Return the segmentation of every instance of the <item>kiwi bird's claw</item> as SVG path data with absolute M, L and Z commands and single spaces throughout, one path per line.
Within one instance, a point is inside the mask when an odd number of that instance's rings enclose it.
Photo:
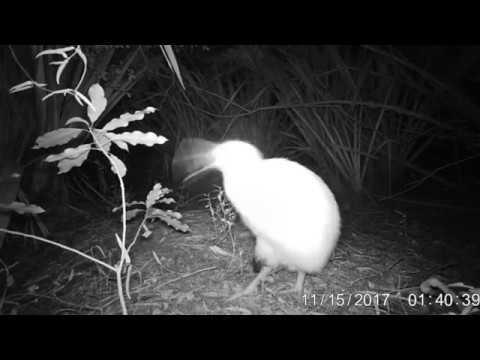
M 287 288 L 289 289 L 281 290 L 277 291 L 277 295 L 282 294 L 289 294 L 297 292 L 295 288 Z
M 272 268 L 268 266 L 264 266 L 260 272 L 254 280 L 243 290 L 238 293 L 227 299 L 227 301 L 231 301 L 238 298 L 242 296 L 249 295 L 256 292 L 257 291 L 257 287 L 262 280 L 271 272 Z
M 303 294 L 303 289 L 299 289 L 295 286 L 288 289 L 284 290 L 277 291 L 277 295 L 279 295 L 294 294 L 299 296 L 300 298 Z
M 227 301 L 231 301 L 243 296 L 250 295 L 251 295 L 257 292 L 257 283 L 256 279 L 248 286 L 243 290 L 235 294 L 227 299 Z

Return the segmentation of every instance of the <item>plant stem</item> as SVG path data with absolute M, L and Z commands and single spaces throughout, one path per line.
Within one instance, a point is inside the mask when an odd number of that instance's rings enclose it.
M 121 271 L 126 258 L 128 255 L 128 251 L 125 247 L 126 241 L 126 208 L 125 189 L 123 181 L 120 175 L 120 171 L 116 163 L 111 158 L 105 150 L 98 141 L 93 131 L 90 132 L 97 146 L 113 167 L 119 181 L 121 190 L 122 206 L 122 227 L 121 252 L 121 257 L 119 262 L 115 269 L 117 278 L 117 286 L 118 294 L 122 308 L 122 312 L 124 315 L 128 315 L 124 297 L 121 279 Z
M 117 288 L 123 315 L 128 315 L 128 313 L 123 293 L 122 283 L 121 278 L 121 274 L 123 262 L 120 262 L 116 270 L 116 272 Z M 123 259 L 123 254 L 122 257 Z

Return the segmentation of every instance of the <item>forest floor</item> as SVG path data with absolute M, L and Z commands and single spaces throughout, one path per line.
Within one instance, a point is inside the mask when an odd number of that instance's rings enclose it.
M 130 276 L 129 297 L 126 301 L 129 314 L 380 314 L 404 314 L 473 313 L 477 308 L 460 304 L 448 306 L 449 298 L 443 294 L 447 289 L 450 296 L 478 293 L 480 271 L 478 242 L 474 231 L 446 230 L 454 218 L 444 214 L 443 221 L 428 225 L 419 221 L 417 216 L 404 211 L 378 208 L 349 213 L 343 217 L 342 235 L 329 263 L 320 274 L 306 275 L 304 296 L 280 293 L 295 284 L 296 274 L 282 269 L 269 276 L 255 294 L 228 301 L 229 297 L 243 288 L 256 276 L 251 267 L 254 245 L 253 236 L 239 220 L 228 230 L 212 216 L 207 208 L 183 209 L 183 222 L 189 225 L 191 231 L 185 234 L 174 230 L 160 222 L 150 223 L 151 237 L 136 242 L 131 254 L 133 265 Z M 7 290 L 0 311 L 5 314 L 122 314 L 114 274 L 82 257 L 41 243 L 34 249 L 3 258 L 8 265 L 14 282 Z M 53 224 L 47 222 L 54 238 L 111 264 L 116 262 L 120 253 L 114 239 L 114 233 L 121 233 L 121 224 L 117 216 L 66 216 L 57 217 Z M 128 239 L 135 234 L 140 221 L 132 221 L 128 226 Z M 463 288 L 461 283 L 478 287 L 474 289 Z M 8 243 L 27 240 L 10 239 Z M 2 288 L 5 274 L 0 274 Z M 478 303 L 479 294 L 471 298 Z

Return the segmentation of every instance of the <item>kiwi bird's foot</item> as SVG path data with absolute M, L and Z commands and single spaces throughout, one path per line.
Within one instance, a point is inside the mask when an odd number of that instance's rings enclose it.
M 256 289 L 250 290 L 248 288 L 235 294 L 227 299 L 226 301 L 229 302 L 241 297 L 252 294 L 256 292 Z
M 285 290 L 280 290 L 282 291 L 277 292 L 277 294 L 286 294 L 295 293 L 299 296 L 303 296 L 304 286 L 305 273 L 299 271 L 297 277 L 296 285 L 289 289 Z
M 265 265 L 257 276 L 244 290 L 237 293 L 227 299 L 227 301 L 231 301 L 243 296 L 249 295 L 256 292 L 258 284 L 271 272 L 272 268 L 266 266 Z
M 290 295 L 290 294 L 301 297 L 303 294 L 303 289 L 298 290 L 296 286 L 294 286 L 287 289 L 278 291 L 277 290 L 276 295 Z

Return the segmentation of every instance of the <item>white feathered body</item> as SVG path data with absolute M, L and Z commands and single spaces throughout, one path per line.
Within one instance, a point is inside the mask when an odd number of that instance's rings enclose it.
M 338 207 L 333 194 L 321 178 L 305 167 L 295 162 L 282 158 L 265 159 L 253 156 L 245 158 L 239 158 L 219 166 L 223 174 L 225 192 L 241 216 L 244 222 L 257 237 L 255 255 L 267 265 L 274 266 L 282 265 L 292 270 L 310 273 L 320 271 L 328 261 L 339 237 L 341 221 Z

